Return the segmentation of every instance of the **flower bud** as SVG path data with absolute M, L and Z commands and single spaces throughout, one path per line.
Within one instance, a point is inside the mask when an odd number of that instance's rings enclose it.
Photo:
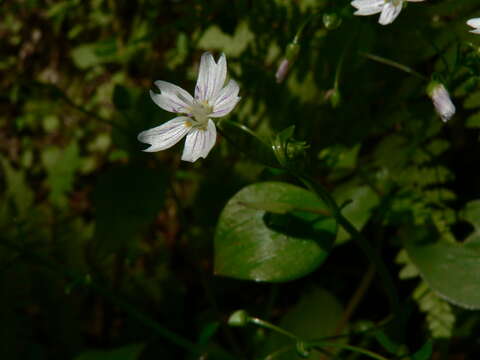
M 244 310 L 238 310 L 231 314 L 228 320 L 228 324 L 231 326 L 238 327 L 242 327 L 247 325 L 249 321 L 250 317 L 246 311 Z
M 324 25 L 326 29 L 331 30 L 337 29 L 341 24 L 342 20 L 337 14 L 333 13 L 325 13 L 322 18 L 323 22 Z
M 436 82 L 431 82 L 427 89 L 427 94 L 432 100 L 436 111 L 443 121 L 446 122 L 455 114 L 455 107 L 453 103 L 447 90 L 443 84 Z
M 278 68 L 276 73 L 275 75 L 277 84 L 278 83 L 282 83 L 285 78 L 288 72 L 290 63 L 286 58 L 283 58 Z
M 334 88 L 327 91 L 326 92 L 324 98 L 325 100 L 330 102 L 330 103 L 333 108 L 337 108 L 341 103 L 342 97 L 340 92 L 338 88 Z
M 295 38 L 294 41 L 289 44 L 286 49 L 285 56 L 282 60 L 279 65 L 275 76 L 276 78 L 276 82 L 279 83 L 283 82 L 291 66 L 296 59 L 298 55 L 300 48 L 298 42 Z

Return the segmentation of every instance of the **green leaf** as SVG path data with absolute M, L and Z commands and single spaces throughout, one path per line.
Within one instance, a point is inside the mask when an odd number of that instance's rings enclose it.
M 139 359 L 140 355 L 143 350 L 144 346 L 143 344 L 136 344 L 130 345 L 112 350 L 92 350 L 84 352 L 75 358 L 74 360 L 135 360 Z
M 44 150 L 41 155 L 41 158 L 47 172 L 47 182 L 50 189 L 49 197 L 52 202 L 53 203 L 60 206 L 67 204 L 66 193 L 72 190 L 75 173 L 81 164 L 80 159 L 78 146 L 76 142 L 72 142 L 69 146 L 64 149 L 56 147 L 49 147 Z
M 298 303 L 293 307 L 289 311 L 280 321 L 279 326 L 288 331 L 305 340 L 316 339 L 334 335 L 336 329 L 342 317 L 343 311 L 342 306 L 332 294 L 323 289 L 315 288 L 304 294 Z M 266 356 L 286 347 L 290 346 L 291 350 L 283 353 L 274 359 L 285 360 L 299 359 L 296 353 L 293 341 L 280 334 L 274 333 L 269 338 L 266 343 L 265 347 L 262 351 L 262 355 Z M 324 358 L 323 354 L 313 350 L 307 358 L 311 360 Z
M 253 160 L 263 164 L 267 166 L 279 168 L 280 166 L 270 146 L 258 138 L 252 131 L 242 124 L 227 120 L 224 120 L 218 123 L 218 126 L 221 131 L 223 136 L 239 150 L 249 156 Z
M 107 253 L 114 252 L 127 246 L 134 236 L 153 220 L 158 212 L 163 207 L 166 184 L 165 173 L 159 170 L 155 170 L 137 165 L 130 165 L 112 169 L 100 177 L 93 195 L 95 208 L 95 216 L 96 220 L 95 237 L 98 246 L 101 253 Z
M 430 287 L 442 297 L 453 304 L 470 309 L 480 309 L 480 258 L 478 250 L 464 245 L 444 242 L 424 242 L 410 240 L 406 242 L 406 249 L 410 258 L 418 269 L 422 277 Z
M 228 56 L 239 56 L 247 47 L 250 42 L 254 40 L 255 36 L 249 28 L 247 23 L 243 21 L 237 27 L 233 36 L 224 33 L 218 26 L 214 25 L 210 26 L 201 37 L 197 46 L 202 49 L 210 50 L 214 49 L 222 51 Z
M 433 344 L 431 340 L 429 340 L 416 352 L 412 355 L 412 360 L 427 360 L 431 359 L 433 351 Z
M 478 248 L 480 253 L 480 200 L 474 200 L 467 203 L 465 207 L 460 213 L 460 217 L 466 221 L 472 224 L 474 231 L 470 234 L 467 237 L 464 241 L 465 245 L 471 248 Z
M 215 274 L 257 281 L 280 282 L 291 280 L 304 276 L 317 268 L 327 257 L 335 237 L 337 227 L 334 219 L 320 214 L 328 210 L 326 205 L 312 193 L 302 188 L 285 183 L 265 182 L 247 186 L 237 193 L 227 204 L 220 217 L 215 236 Z M 286 204 L 279 207 L 282 212 L 291 205 L 292 209 L 307 208 L 318 212 L 293 211 L 283 214 L 277 214 L 249 205 L 253 204 Z
M 29 186 L 25 178 L 25 173 L 21 170 L 14 169 L 7 160 L 0 156 L 0 163 L 1 163 L 6 184 L 6 194 L 8 199 L 11 200 L 17 213 L 21 217 L 26 216 L 34 202 L 34 194 L 32 190 Z M 7 204 L 3 204 L 4 207 Z
M 338 187 L 334 193 L 334 196 L 338 203 L 341 204 L 347 201 L 351 200 L 351 203 L 348 204 L 343 208 L 342 213 L 358 230 L 361 230 L 371 216 L 373 210 L 379 203 L 379 196 L 368 186 L 358 186 L 350 184 Z M 337 237 L 336 244 L 340 244 L 346 242 L 351 236 L 342 228 L 340 228 Z
M 77 47 L 72 50 L 71 54 L 73 61 L 78 68 L 82 69 L 86 69 L 90 67 L 104 63 L 114 61 L 117 50 L 116 40 L 106 40 L 100 42 L 94 43 L 84 44 Z

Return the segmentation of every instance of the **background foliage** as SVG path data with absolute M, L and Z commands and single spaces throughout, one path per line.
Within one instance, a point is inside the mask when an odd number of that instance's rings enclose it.
M 478 165 L 480 116 L 479 63 L 480 37 L 469 33 L 465 21 L 480 13 L 477 0 L 440 0 L 409 4 L 391 26 L 380 26 L 374 17 L 355 17 L 347 0 L 237 0 L 233 1 L 169 0 L 10 0 L 0 2 L 0 88 L 0 285 L 1 359 L 294 359 L 302 356 L 311 359 L 470 359 L 480 352 L 478 341 L 480 297 L 480 174 Z M 221 133 L 209 157 L 193 164 L 180 161 L 181 145 L 155 154 L 143 153 L 136 134 L 173 117 L 153 104 L 147 93 L 158 78 L 193 90 L 200 55 L 205 51 L 227 54 L 230 76 L 240 83 L 242 100 L 230 117 L 219 125 Z M 321 184 L 341 208 L 341 212 L 387 265 L 377 273 L 393 277 L 397 304 L 390 308 L 384 284 L 347 229 L 330 213 L 332 204 L 311 184 Z M 447 125 L 441 122 L 425 92 L 430 77 L 447 84 L 458 111 Z M 275 81 L 275 71 L 299 29 L 299 54 L 283 84 Z M 415 77 L 387 64 L 389 59 L 425 75 Z M 227 319 L 237 309 L 245 309 L 229 322 L 246 328 L 229 327 Z M 387 61 L 373 61 L 372 54 Z

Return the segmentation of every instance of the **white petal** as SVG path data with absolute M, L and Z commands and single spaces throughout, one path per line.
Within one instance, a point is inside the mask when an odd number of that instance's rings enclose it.
M 351 2 L 351 5 L 357 9 L 357 11 L 353 14 L 355 15 L 359 15 L 361 16 L 377 14 L 377 13 L 381 12 L 385 4 L 385 0 L 356 0 Z
M 480 18 L 473 18 L 467 21 L 467 25 L 468 25 L 474 28 L 479 28 L 480 26 Z
M 163 150 L 171 147 L 181 140 L 193 128 L 189 126 L 190 118 L 181 116 L 183 117 L 177 117 L 161 125 L 142 132 L 138 135 L 137 139 L 140 141 L 152 145 L 149 147 L 143 151 L 151 152 Z
M 217 97 L 213 105 L 213 112 L 209 115 L 215 118 L 224 116 L 231 112 L 240 99 L 238 96 L 239 88 L 238 84 L 234 80 L 230 80 L 226 86 L 219 92 Z
M 476 34 L 480 34 L 480 28 L 478 29 L 470 30 L 470 32 Z
M 186 91 L 180 87 L 165 81 L 157 80 L 159 81 L 155 81 L 155 85 L 161 90 L 161 94 L 154 93 L 153 91 L 150 91 L 150 95 L 152 99 L 158 106 L 167 111 L 178 113 L 188 113 L 193 102 L 192 96 Z
M 214 122 L 209 119 L 208 124 L 206 129 L 197 128 L 193 128 L 187 136 L 182 156 L 182 160 L 191 162 L 195 162 L 199 158 L 206 158 L 206 157 L 215 144 L 216 138 L 216 128 Z
M 221 55 L 217 63 L 215 63 L 213 56 L 207 52 L 202 55 L 200 64 L 199 73 L 195 90 L 195 98 L 201 100 L 210 100 L 216 97 L 218 93 L 221 89 L 225 82 L 227 70 L 226 58 L 224 54 Z
M 392 4 L 394 3 L 386 3 L 382 10 L 381 15 L 379 19 L 379 23 L 383 25 L 386 25 L 392 23 L 400 13 L 402 9 L 403 3 L 401 2 L 397 5 Z

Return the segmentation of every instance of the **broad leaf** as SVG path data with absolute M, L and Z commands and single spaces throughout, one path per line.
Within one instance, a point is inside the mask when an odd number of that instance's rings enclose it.
M 407 241 L 406 246 L 408 254 L 412 261 L 418 269 L 421 275 L 431 288 L 441 296 L 453 304 L 470 309 L 480 309 L 480 254 L 476 247 L 471 247 L 458 244 L 443 242 L 429 242 Z
M 329 336 L 335 335 L 335 331 L 341 320 L 343 312 L 342 306 L 333 295 L 323 289 L 315 288 L 311 291 L 306 293 L 295 306 L 291 308 L 287 314 L 282 318 L 279 325 L 304 340 L 316 339 Z M 296 354 L 295 345 L 291 339 L 279 334 L 272 333 L 266 343 L 266 345 L 262 352 L 264 356 L 274 353 L 281 349 L 286 349 L 290 346 L 290 350 L 278 355 L 275 359 L 281 360 L 302 359 Z M 321 352 L 315 351 L 311 351 L 307 359 L 313 360 L 316 359 L 320 360 L 325 358 Z M 336 351 L 331 347 L 330 351 Z M 342 343 L 347 339 L 343 338 Z
M 291 280 L 304 276 L 317 268 L 326 258 L 334 240 L 336 232 L 336 222 L 330 217 L 324 215 L 328 210 L 325 204 L 312 193 L 302 188 L 284 183 L 266 182 L 249 185 L 236 194 L 228 203 L 221 214 L 215 237 L 215 273 L 220 275 L 257 281 L 280 282 Z

